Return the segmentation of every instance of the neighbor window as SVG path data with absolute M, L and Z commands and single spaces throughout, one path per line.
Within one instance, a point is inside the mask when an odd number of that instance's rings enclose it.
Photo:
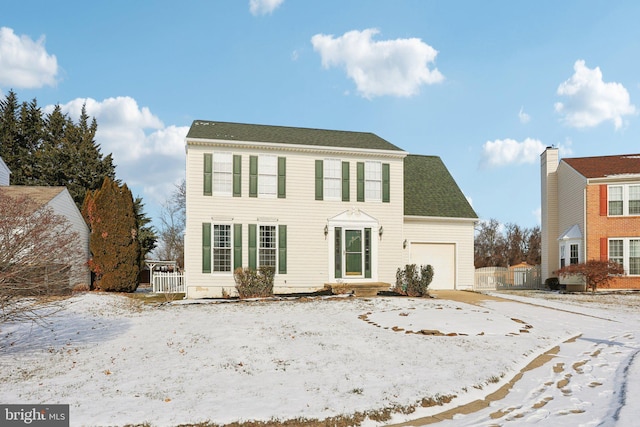
M 608 247 L 609 255 L 609 259 L 618 263 L 622 265 L 624 264 L 624 240 L 620 239 L 610 239 L 609 242 L 609 249 Z
M 231 225 L 221 225 L 213 224 L 213 272 L 231 272 Z
M 566 263 L 565 258 L 565 246 L 563 243 L 560 247 L 560 268 L 561 268 L 565 267 Z
M 629 242 L 629 267 L 628 271 L 630 275 L 640 275 L 640 239 L 630 239 Z
M 628 185 L 616 185 L 608 186 L 608 214 L 611 216 L 634 215 L 640 215 L 640 185 Z
M 640 185 L 632 185 L 628 187 L 629 200 L 628 204 L 629 206 L 628 211 L 629 209 L 629 215 L 640 215 Z
M 570 247 L 570 264 L 578 264 L 579 262 L 579 245 L 577 244 L 571 244 Z

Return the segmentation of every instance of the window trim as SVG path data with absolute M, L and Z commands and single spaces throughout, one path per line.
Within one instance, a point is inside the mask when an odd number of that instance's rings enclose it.
M 343 196 L 342 189 L 343 174 L 342 171 L 342 160 L 335 158 L 327 158 L 323 160 L 322 180 L 323 190 L 323 196 L 324 200 L 341 201 Z M 329 182 L 333 183 L 334 187 L 330 188 L 328 185 Z M 329 172 L 334 172 L 334 176 L 330 176 Z M 333 165 L 333 169 L 329 167 Z M 331 189 L 333 193 L 329 191 Z
M 383 198 L 383 169 L 381 161 L 373 161 L 369 160 L 364 162 L 364 200 L 371 202 L 382 202 Z M 369 193 L 372 185 L 375 185 L 375 189 L 378 194 L 376 197 L 372 197 Z M 375 172 L 380 176 L 377 178 L 372 178 L 370 175 Z M 376 164 L 377 170 L 372 172 L 371 168 Z
M 212 153 L 212 194 L 220 196 L 232 196 L 234 188 L 234 157 L 232 152 L 223 152 L 219 151 Z M 216 176 L 220 177 L 224 176 L 227 182 L 225 182 L 226 188 L 224 190 L 216 189 Z M 216 170 L 216 164 L 223 164 L 229 166 L 229 170 L 227 171 Z M 225 156 L 225 161 L 220 163 L 219 159 Z

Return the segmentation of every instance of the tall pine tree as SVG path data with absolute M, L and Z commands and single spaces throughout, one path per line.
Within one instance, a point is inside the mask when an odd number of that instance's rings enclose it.
M 138 230 L 133 198 L 126 184 L 120 186 L 108 177 L 104 181 L 100 189 L 87 193 L 83 206 L 82 212 L 90 228 L 90 249 L 92 257 L 89 263 L 91 269 L 95 276 L 94 286 L 98 289 L 106 291 L 125 292 L 132 292 L 137 289 L 140 257 L 140 245 L 137 234 Z

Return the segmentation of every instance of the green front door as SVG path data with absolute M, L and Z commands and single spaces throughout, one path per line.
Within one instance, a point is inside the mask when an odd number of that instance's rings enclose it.
M 345 235 L 345 276 L 362 276 L 363 272 L 363 253 L 362 230 L 350 230 L 348 229 L 344 231 Z

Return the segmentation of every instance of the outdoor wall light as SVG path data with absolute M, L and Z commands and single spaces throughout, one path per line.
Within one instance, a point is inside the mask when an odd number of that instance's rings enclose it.
M 403 242 L 403 249 L 406 249 L 408 243 L 406 238 Z
M 379 237 L 381 238 L 383 234 L 383 228 L 384 227 L 380 226 L 379 231 Z
M 325 225 L 324 230 L 324 235 L 326 239 L 327 236 L 329 231 L 328 229 L 328 225 Z

